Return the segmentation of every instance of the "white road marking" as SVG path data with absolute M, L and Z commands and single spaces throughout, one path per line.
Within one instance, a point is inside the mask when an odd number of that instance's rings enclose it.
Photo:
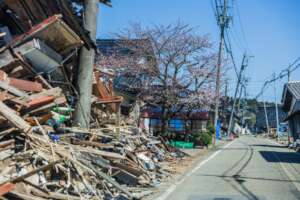
M 205 164 L 219 154 L 224 149 L 227 148 L 235 142 L 237 140 L 234 140 L 232 141 L 226 145 L 221 149 L 215 152 L 210 156 L 204 160 L 199 163 L 194 169 L 189 172 L 178 181 L 173 184 L 168 188 L 166 190 L 161 196 L 156 199 L 157 200 L 166 200 L 171 193 L 175 191 L 178 186 L 183 183 L 183 182 L 197 171 Z

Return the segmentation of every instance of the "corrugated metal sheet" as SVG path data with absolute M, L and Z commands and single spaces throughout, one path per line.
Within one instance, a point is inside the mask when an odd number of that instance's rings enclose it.
M 46 45 L 45 43 L 38 39 L 34 39 L 16 48 L 17 51 L 21 53 L 24 57 L 28 59 L 29 61 L 33 66 L 37 72 L 40 72 L 49 73 L 57 69 L 60 64 L 62 60 L 62 57 L 57 53 Z

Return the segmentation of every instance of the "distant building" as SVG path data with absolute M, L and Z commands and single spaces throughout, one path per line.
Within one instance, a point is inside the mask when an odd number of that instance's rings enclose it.
M 291 136 L 293 137 L 294 141 L 295 141 L 300 138 L 300 81 L 295 81 L 297 82 L 290 82 L 285 84 L 284 87 L 282 97 L 283 110 L 287 113 L 287 118 L 286 116 L 285 121 L 288 121 Z
M 259 132 L 267 131 L 266 119 L 264 106 L 260 105 L 261 106 L 257 106 L 256 113 L 256 121 L 255 128 L 256 126 L 256 131 Z M 275 105 L 269 106 L 271 105 L 266 105 L 266 109 L 268 120 L 269 128 L 276 128 L 276 109 Z M 278 105 L 278 113 L 279 123 L 283 122 L 286 116 L 286 115 L 283 109 L 282 105 Z
M 192 133 L 200 131 L 205 131 L 207 127 L 207 124 L 210 119 L 210 114 L 208 110 L 198 109 L 189 110 L 185 109 L 180 110 L 179 112 L 175 111 L 176 110 L 174 107 L 174 114 L 172 118 L 168 122 L 168 130 L 174 133 L 183 134 Z M 162 111 L 160 107 L 156 107 L 147 105 L 141 109 L 141 113 L 140 126 L 148 132 L 155 134 L 160 132 L 161 128 L 161 119 Z

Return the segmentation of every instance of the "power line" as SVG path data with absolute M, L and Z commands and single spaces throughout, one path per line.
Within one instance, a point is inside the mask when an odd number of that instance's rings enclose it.
M 226 37 L 224 41 L 225 47 L 227 52 L 230 56 L 232 63 L 233 64 L 235 73 L 238 79 L 239 74 L 238 76 L 238 72 L 235 60 L 233 54 L 231 44 L 230 39 L 228 35 L 228 33 L 229 32 L 225 31 L 225 37 Z M 226 41 L 227 38 L 228 44 Z
M 233 3 L 235 3 L 236 12 L 238 17 L 238 19 L 240 26 L 241 31 L 243 40 L 244 40 L 247 50 L 249 50 L 249 43 L 248 43 L 244 29 L 243 22 L 242 24 L 241 16 L 237 0 L 233 0 Z
M 266 90 L 269 84 L 274 82 L 287 76 L 289 76 L 289 75 L 300 67 L 300 63 L 298 64 L 299 60 L 300 62 L 300 57 L 298 57 L 298 58 L 294 60 L 292 64 L 291 64 L 280 72 L 278 76 L 272 78 L 272 79 L 265 81 L 265 82 L 262 87 L 260 92 L 257 94 L 255 98 L 257 99 L 263 94 L 264 90 Z
M 236 36 L 232 30 L 228 30 L 230 31 L 228 32 L 236 46 L 239 50 L 244 52 L 246 48 L 244 46 L 241 42 L 239 38 Z

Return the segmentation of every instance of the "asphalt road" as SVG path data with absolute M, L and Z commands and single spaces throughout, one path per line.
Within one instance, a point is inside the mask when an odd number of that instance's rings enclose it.
M 218 151 L 206 160 L 197 166 L 191 171 L 180 181 L 174 184 L 169 188 L 165 190 L 158 200 L 247 200 L 291 200 L 300 199 L 300 154 L 294 152 L 268 140 L 248 136 L 244 136 L 236 140 Z

